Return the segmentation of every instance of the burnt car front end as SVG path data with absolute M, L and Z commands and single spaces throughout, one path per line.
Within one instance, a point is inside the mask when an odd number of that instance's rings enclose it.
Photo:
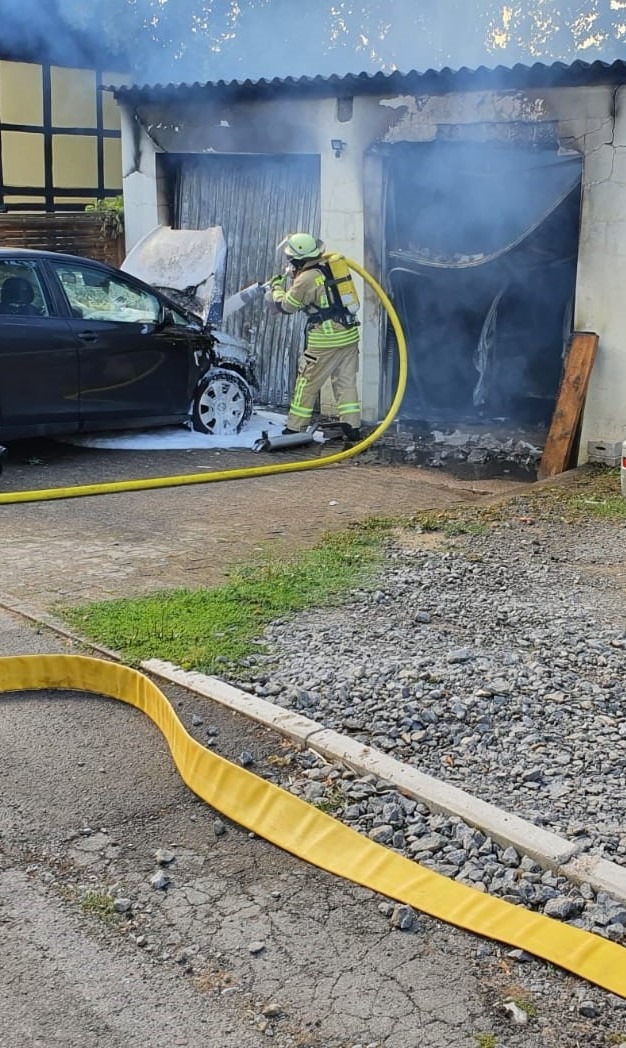
M 194 428 L 210 434 L 221 435 L 239 432 L 252 413 L 253 392 L 257 387 L 254 350 L 251 344 L 240 338 L 220 330 L 223 306 L 226 247 L 221 227 L 214 227 L 204 230 L 175 230 L 168 227 L 157 227 L 131 250 L 122 268 L 153 287 L 199 328 L 199 348 L 194 354 L 198 366 L 197 383 L 192 396 L 191 412 Z

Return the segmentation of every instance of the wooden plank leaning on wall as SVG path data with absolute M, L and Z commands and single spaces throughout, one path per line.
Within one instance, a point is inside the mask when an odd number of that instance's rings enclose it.
M 565 363 L 562 380 L 538 472 L 538 479 L 543 479 L 566 471 L 570 465 L 570 458 L 582 412 L 593 365 L 597 351 L 599 336 L 592 332 L 573 332 L 569 350 Z

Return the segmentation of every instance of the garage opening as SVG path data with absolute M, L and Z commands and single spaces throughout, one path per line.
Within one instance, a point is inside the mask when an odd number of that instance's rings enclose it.
M 572 326 L 578 250 L 582 163 L 579 154 L 561 154 L 554 149 L 453 142 L 396 144 L 389 151 L 385 228 L 386 244 L 385 259 L 386 277 L 407 337 L 409 356 L 409 379 L 400 419 L 431 429 L 437 427 L 497 427 L 501 430 L 540 430 L 550 425 Z
M 320 222 L 320 176 L 318 156 L 269 156 L 228 154 L 207 157 L 168 155 L 168 179 L 170 186 L 172 225 L 180 229 L 202 229 L 214 226 L 222 226 L 227 246 L 227 257 L 224 296 L 229 296 L 258 281 L 264 281 L 284 266 L 284 258 L 275 250 L 286 234 L 299 229 L 309 229 L 319 236 Z M 295 317 L 287 323 L 276 320 L 265 308 L 261 298 L 235 314 L 224 324 L 226 332 L 252 342 L 257 355 L 258 403 L 283 407 L 288 404 L 304 336 L 302 317 Z

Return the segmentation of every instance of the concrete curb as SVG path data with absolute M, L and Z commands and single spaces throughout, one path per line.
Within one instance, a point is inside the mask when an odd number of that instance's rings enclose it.
M 329 761 L 336 761 L 363 775 L 372 774 L 392 784 L 403 794 L 425 805 L 433 811 L 458 817 L 487 834 L 502 846 L 513 846 L 520 854 L 527 855 L 543 867 L 561 874 L 577 885 L 588 883 L 596 892 L 605 891 L 626 905 L 626 868 L 600 857 L 577 853 L 577 846 L 557 835 L 481 800 L 457 787 L 442 782 L 371 747 L 358 743 L 299 714 L 294 713 L 226 683 L 218 678 L 192 671 L 185 671 L 164 660 L 144 660 L 140 667 L 144 672 L 210 700 L 292 740 L 296 745 L 313 750 Z M 28 606 L 6 594 L 0 594 L 0 608 L 53 631 L 86 649 L 115 661 L 121 661 L 121 654 L 87 640 L 51 616 Z
M 490 836 L 501 845 L 514 847 L 519 853 L 530 857 L 543 867 L 565 876 L 575 884 L 589 883 L 595 891 L 605 891 L 626 904 L 626 868 L 600 857 L 579 854 L 576 845 L 557 835 L 474 797 L 457 787 L 442 782 L 371 747 L 358 743 L 303 716 L 284 709 L 211 676 L 184 670 L 162 660 L 145 660 L 140 667 L 147 673 L 209 699 L 291 739 L 294 743 L 317 752 L 327 760 L 340 762 L 359 774 L 372 774 L 392 784 L 403 794 L 440 813 L 457 816 Z

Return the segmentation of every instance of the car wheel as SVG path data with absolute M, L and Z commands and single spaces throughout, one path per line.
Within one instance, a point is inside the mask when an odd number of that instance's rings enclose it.
M 193 426 L 195 430 L 214 435 L 226 435 L 239 433 L 245 423 L 251 416 L 253 404 L 250 388 L 244 379 L 235 371 L 216 369 L 208 372 L 201 380 L 196 389 L 193 402 Z

